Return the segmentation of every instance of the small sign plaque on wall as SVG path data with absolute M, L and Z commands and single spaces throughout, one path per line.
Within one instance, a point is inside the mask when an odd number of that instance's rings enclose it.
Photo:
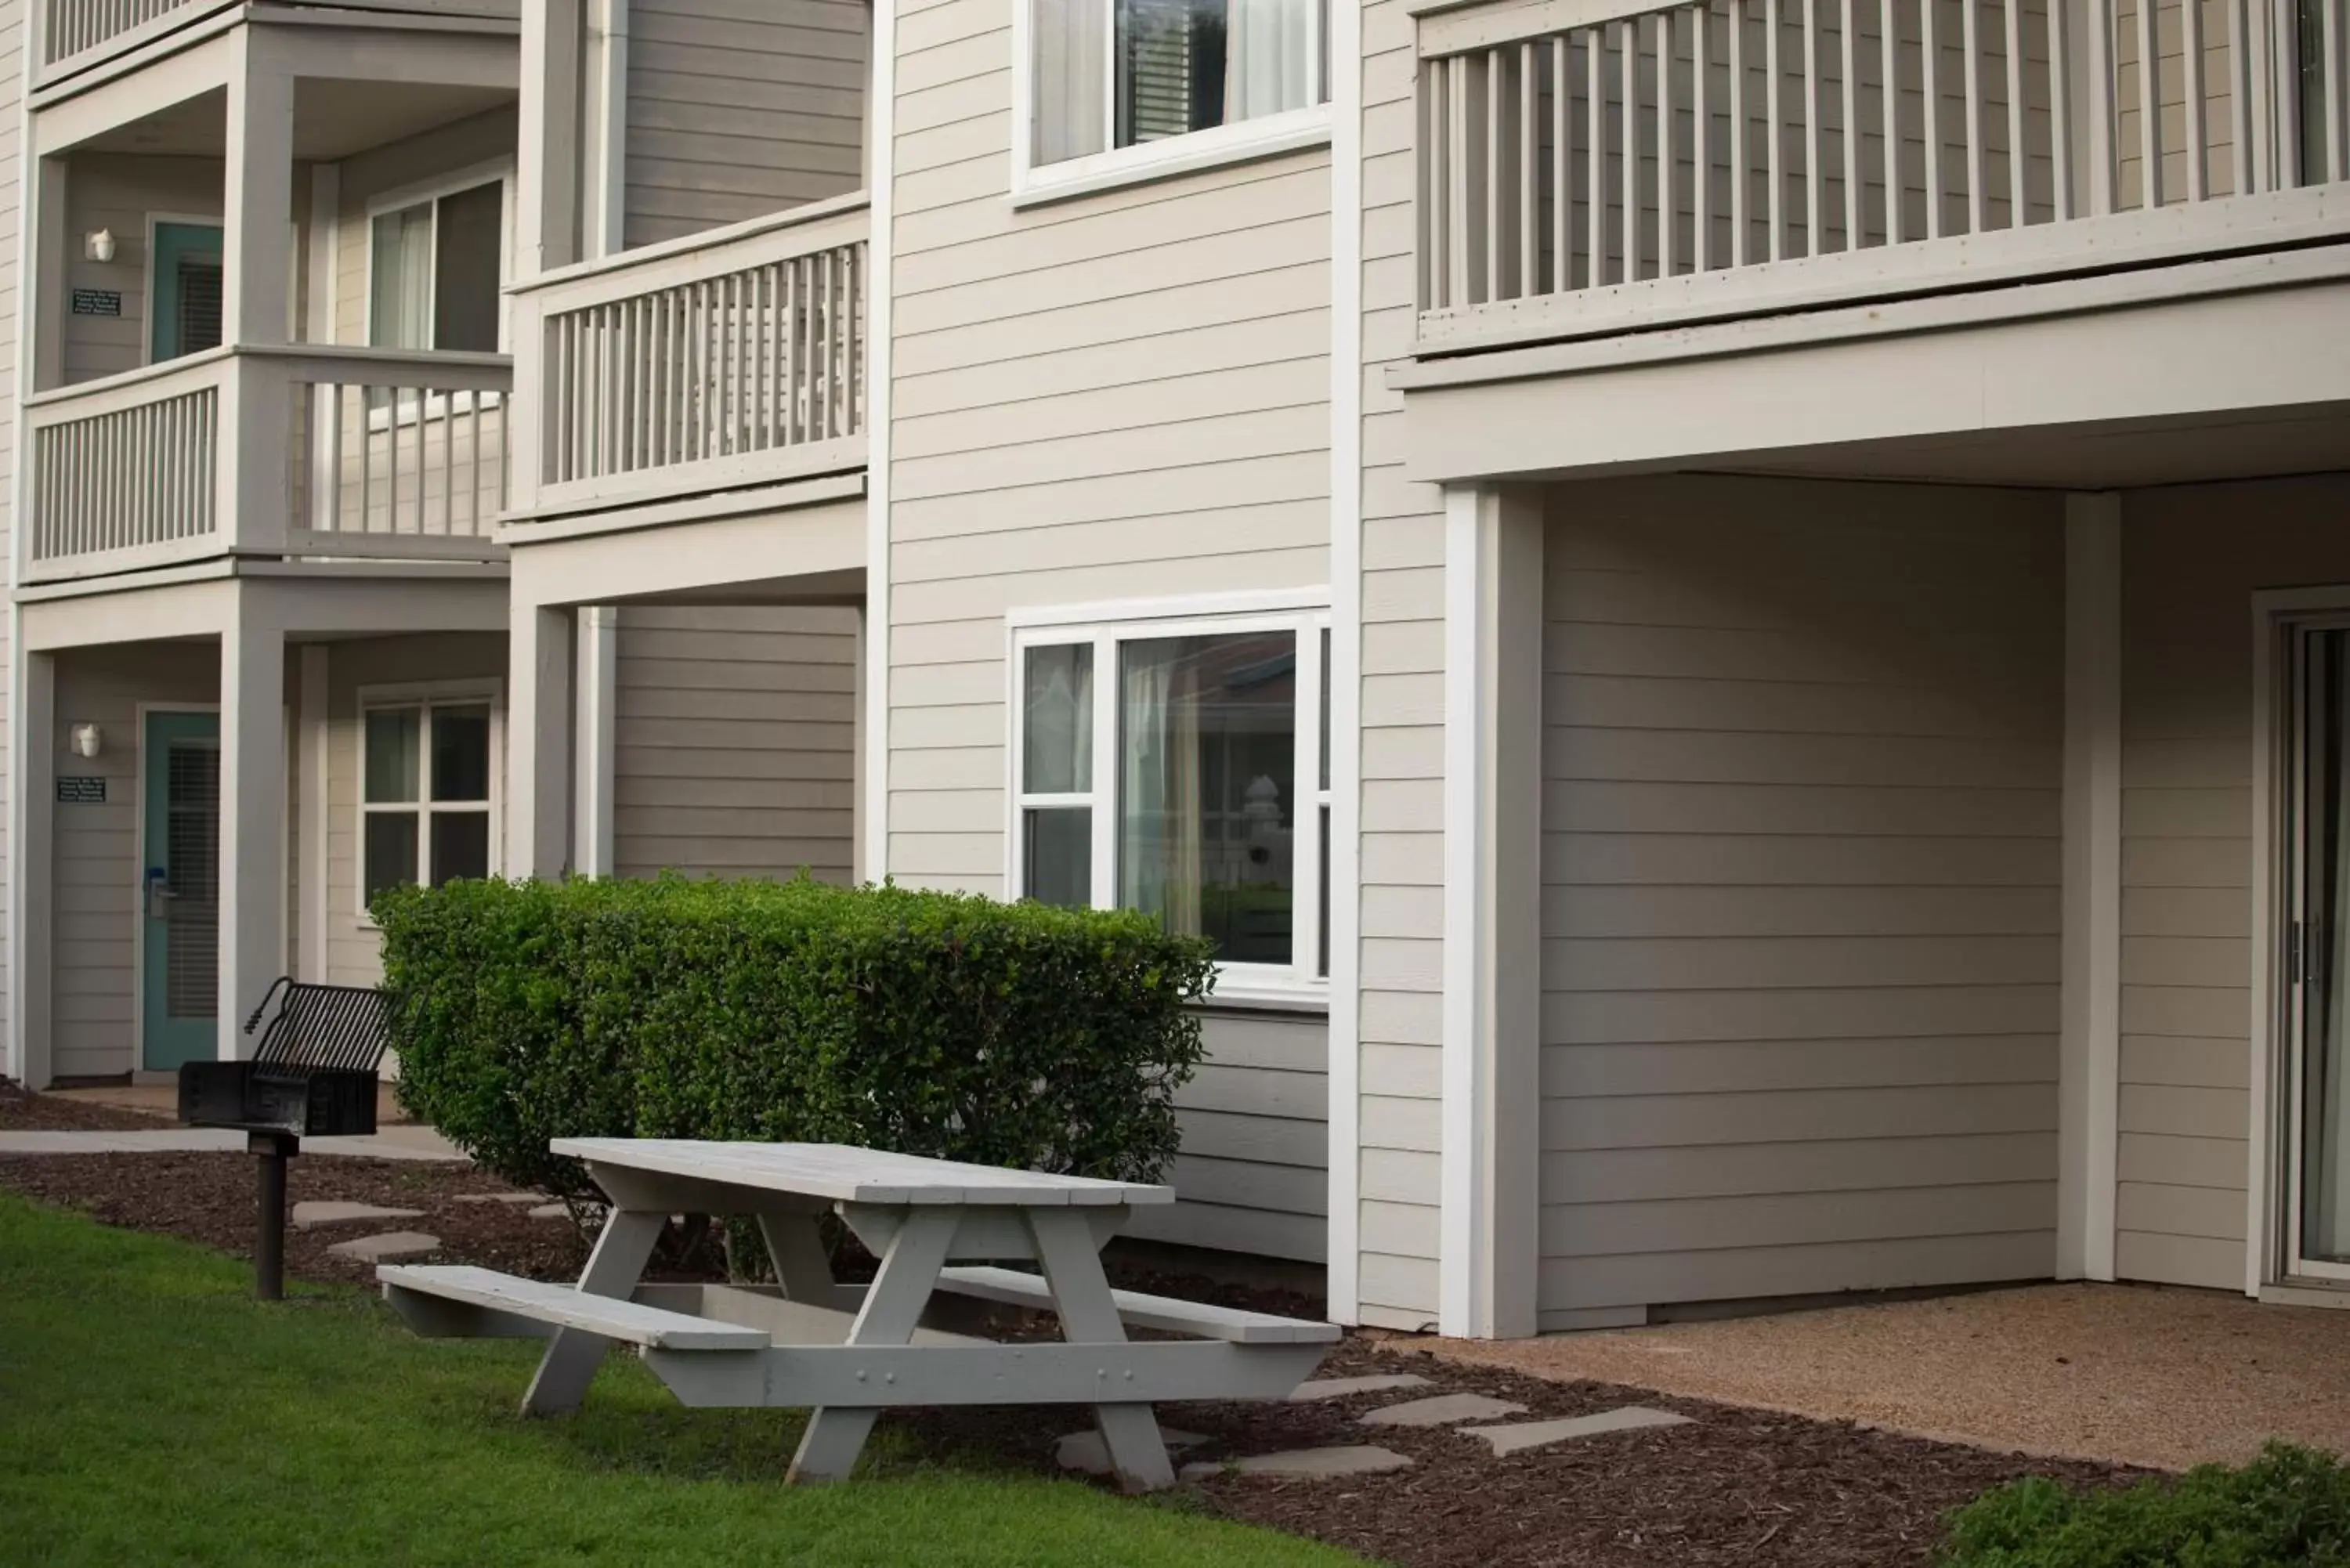
M 57 780 L 56 800 L 60 804 L 105 804 L 107 800 L 107 779 L 103 776 L 59 776 Z
M 78 288 L 71 291 L 71 313 L 80 316 L 120 317 L 122 296 L 120 291 Z

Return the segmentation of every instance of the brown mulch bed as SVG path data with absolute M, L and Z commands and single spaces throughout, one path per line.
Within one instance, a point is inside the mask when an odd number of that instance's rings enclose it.
M 0 1131 L 151 1131 L 172 1125 L 153 1116 L 117 1107 L 27 1092 L 13 1080 L 0 1078 Z
M 1187 1489 L 1192 1505 L 1238 1520 L 1316 1537 L 1405 1568 L 1627 1568 L 1655 1564 L 1834 1568 L 1929 1563 L 1945 1513 L 1990 1487 L 2026 1473 L 2105 1485 L 2134 1473 L 2116 1467 L 2034 1459 L 1603 1384 L 1550 1382 L 1511 1372 L 1436 1361 L 1408 1340 L 1356 1338 L 1334 1347 L 1318 1376 L 1417 1371 L 1433 1386 L 1308 1404 L 1174 1404 L 1160 1407 L 1166 1424 L 1209 1437 L 1182 1459 L 1210 1460 L 1300 1448 L 1372 1442 L 1411 1457 L 1411 1469 L 1379 1476 L 1303 1483 L 1219 1473 Z M 426 1211 L 420 1219 L 288 1233 L 288 1272 L 313 1280 L 369 1283 L 372 1267 L 328 1256 L 328 1244 L 377 1229 L 416 1229 L 442 1238 L 442 1257 L 541 1278 L 576 1278 L 586 1246 L 567 1220 L 531 1220 L 525 1205 L 455 1199 L 513 1189 L 466 1165 L 303 1156 L 289 1170 L 290 1199 L 345 1199 Z M 105 1222 L 171 1234 L 248 1258 L 253 1239 L 254 1162 L 245 1155 L 205 1153 L 0 1158 L 0 1186 L 87 1212 Z M 1586 1414 L 1637 1402 L 1692 1416 L 1692 1426 L 1615 1434 L 1498 1459 L 1481 1441 L 1452 1429 L 1362 1427 L 1366 1410 L 1428 1394 L 1471 1389 L 1526 1405 L 1526 1419 Z M 926 1451 L 1052 1472 L 1055 1439 L 1088 1425 L 1079 1410 L 983 1408 L 888 1417 Z M 1309 1302 L 1184 1277 L 1114 1267 L 1121 1284 L 1274 1311 L 1300 1312 Z M 1040 1333 L 1034 1322 L 999 1324 L 1015 1338 Z

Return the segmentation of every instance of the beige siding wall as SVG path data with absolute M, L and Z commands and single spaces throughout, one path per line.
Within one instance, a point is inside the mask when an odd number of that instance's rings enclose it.
M 1208 1060 L 1178 1100 L 1182 1147 L 1169 1177 L 1181 1199 L 1172 1209 L 1138 1209 L 1126 1232 L 1152 1240 L 1317 1262 L 1326 1261 L 1327 1189 L 1326 1065 L 1329 1031 L 1324 1019 L 1253 1013 L 1217 1017 L 1207 1025 Z
M 864 182 L 864 103 L 871 8 L 858 0 L 630 0 L 623 243 L 633 247 L 752 218 L 861 188 Z
M 16 431 L 17 265 L 21 191 L 19 143 L 25 31 L 23 0 L 0 0 L 0 548 L 13 560 L 12 524 Z M 0 931 L 5 931 L 12 912 L 9 907 L 10 870 L 16 847 L 8 836 L 13 808 L 7 768 L 0 768 Z M 12 755 L 15 693 L 7 689 L 7 676 L 0 673 L 0 756 Z M 0 941 L 0 1021 L 12 1017 L 17 992 L 4 943 Z M 0 614 L 0 672 L 14 669 L 8 618 Z
M 147 290 L 149 220 L 155 215 L 217 222 L 223 207 L 223 164 L 217 158 L 88 154 L 73 159 L 68 186 L 68 283 L 70 288 L 114 291 L 121 296 L 120 317 L 64 315 L 63 369 L 66 381 L 73 384 L 133 369 L 150 362 Z M 110 230 L 118 242 L 114 261 L 103 265 L 83 256 L 79 237 L 100 227 Z
M 370 203 L 390 193 L 436 185 L 448 176 L 514 157 L 516 144 L 516 112 L 505 107 L 349 157 L 340 164 L 332 255 L 332 342 L 364 346 L 369 340 Z M 513 235 L 506 236 L 509 272 L 514 265 Z
M 698 876 L 789 877 L 804 867 L 824 880 L 847 883 L 854 863 L 857 611 L 839 607 L 641 607 L 619 611 L 614 764 L 615 869 L 621 877 L 648 877 L 671 869 Z
M 115 1075 L 133 1069 L 136 1041 L 135 932 L 140 914 L 141 834 L 139 817 L 142 743 L 140 705 L 208 707 L 216 701 L 219 666 L 215 643 L 131 644 L 75 651 L 58 656 L 56 688 L 56 774 L 105 778 L 105 804 L 57 805 L 52 808 L 54 908 L 51 1071 L 57 1076 Z M 99 757 L 81 759 L 65 749 L 68 729 L 83 722 L 100 724 L 104 739 Z M 53 795 L 53 778 L 33 781 L 33 786 Z
M 2054 1268 L 2062 771 L 2063 539 L 2060 504 L 2047 493 L 1694 478 L 1563 487 L 1550 493 L 1544 691 L 1542 1311 L 1549 1326 L 1595 1308 L 2048 1275 Z
M 2252 717 L 2251 593 L 2257 588 L 2350 583 L 2350 542 L 2341 532 L 2350 475 L 2133 492 L 2125 499 L 2123 732 L 2123 929 L 2116 1271 L 2126 1278 L 2241 1290 L 2244 1273 L 2249 1123 Z
M 444 634 L 350 640 L 330 644 L 328 680 L 329 761 L 328 769 L 327 980 L 338 984 L 371 985 L 380 981 L 380 936 L 361 910 L 359 867 L 360 772 L 362 766 L 361 689 L 446 680 L 496 680 L 502 685 L 507 670 L 505 639 L 496 634 Z M 499 848 L 493 839 L 492 865 L 499 863 Z
M 890 676 L 889 871 L 912 884 L 1005 892 L 1005 611 L 1015 607 L 1327 583 L 1329 221 L 1327 155 L 1305 152 L 1025 211 L 1008 202 L 1013 0 L 950 0 L 905 14 L 898 24 Z M 1209 1026 L 1210 1067 L 1183 1097 L 1188 1143 L 1178 1190 L 1208 1205 L 1172 1223 L 1212 1242 L 1211 1218 L 1229 1220 L 1222 1243 L 1318 1257 L 1321 1096 L 1307 1068 L 1316 1032 L 1304 1025 L 1217 1018 Z
M 1362 9 L 1362 385 L 1360 989 L 1360 1293 L 1363 1321 L 1410 1329 L 1432 1322 L 1438 1307 L 1440 1002 L 1443 925 L 1443 500 L 1438 488 L 1405 478 L 1403 398 L 1385 385 L 1385 367 L 1409 359 L 1415 322 L 1413 213 L 1414 30 L 1404 0 L 1375 0 Z

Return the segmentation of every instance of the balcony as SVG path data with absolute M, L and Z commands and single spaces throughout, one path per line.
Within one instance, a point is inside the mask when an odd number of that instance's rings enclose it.
M 44 88 L 105 60 L 186 28 L 211 16 L 244 10 L 244 0 L 42 0 L 40 55 L 33 86 Z M 344 14 L 398 14 L 490 19 L 518 24 L 520 0 L 335 0 L 330 10 Z
M 865 463 L 867 199 L 859 193 L 548 273 L 514 290 L 515 341 L 527 345 L 521 396 L 530 413 L 516 432 L 513 504 L 515 522 L 628 507 L 857 471 Z
M 20 581 L 44 584 L 227 556 L 494 560 L 504 554 L 489 536 L 505 498 L 510 361 L 502 356 L 314 346 L 222 348 L 145 369 L 26 398 L 31 470 Z
M 2237 0 L 1505 0 L 1419 6 L 1419 353 L 1426 357 L 1990 286 L 2305 244 L 2350 233 L 2344 63 L 2350 0 L 2300 0 L 2297 10 Z

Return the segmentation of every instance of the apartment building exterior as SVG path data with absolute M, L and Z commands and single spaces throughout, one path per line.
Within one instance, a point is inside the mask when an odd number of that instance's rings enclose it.
M 366 894 L 388 881 L 468 875 L 818 874 L 1152 909 L 1224 953 L 1159 1240 L 1319 1265 L 1347 1321 L 1504 1336 L 1868 1291 L 2062 1277 L 2140 1280 L 2324 1302 L 2350 1276 L 2341 898 L 2350 429 L 2344 0 L 671 0 L 314 6 L 42 0 L 6 25 L 23 46 L 11 459 L 9 1069 L 35 1080 L 148 1070 L 237 1045 L 233 1017 L 276 972 L 371 980 Z

